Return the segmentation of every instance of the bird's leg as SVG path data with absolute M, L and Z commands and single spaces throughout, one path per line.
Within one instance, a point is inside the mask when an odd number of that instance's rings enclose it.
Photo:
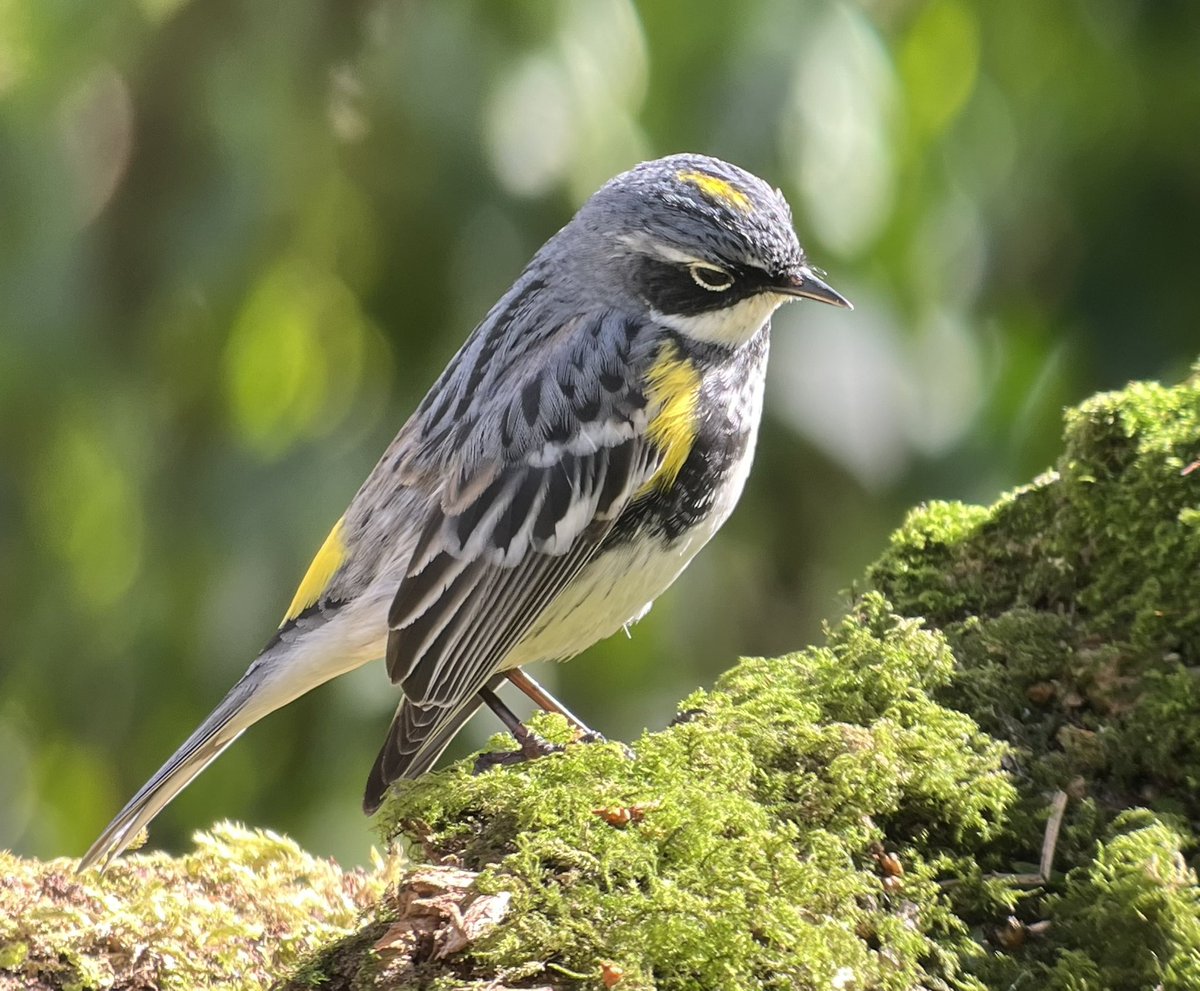
M 599 733 L 592 730 L 535 680 L 519 668 L 512 668 L 506 672 L 509 681 L 544 711 L 561 715 L 574 727 L 581 743 L 605 742 L 605 738 Z
M 562 751 L 562 746 L 550 743 L 523 725 L 518 717 L 496 694 L 491 688 L 485 687 L 479 691 L 480 698 L 496 715 L 519 744 L 520 750 L 497 753 L 481 754 L 475 761 L 475 772 L 479 773 L 493 766 L 521 763 Z
M 521 722 L 517 716 L 496 694 L 492 688 L 486 686 L 478 692 L 480 697 L 500 720 L 508 731 L 520 742 L 530 732 Z
M 569 710 L 533 678 L 519 668 L 512 668 L 505 673 L 512 684 L 520 690 L 537 705 L 545 711 L 561 714 L 575 729 L 577 742 L 588 743 L 604 743 L 608 742 L 602 734 L 591 729 Z M 626 757 L 631 760 L 636 758 L 634 750 L 622 742 L 619 746 Z

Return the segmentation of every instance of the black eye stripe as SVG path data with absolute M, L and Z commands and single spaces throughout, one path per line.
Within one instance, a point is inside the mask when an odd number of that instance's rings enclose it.
M 771 284 L 768 274 L 755 267 L 735 264 L 720 265 L 705 263 L 669 262 L 660 258 L 642 257 L 633 272 L 634 288 L 647 305 L 664 314 L 694 315 L 726 308 L 767 288 Z M 732 278 L 732 283 L 722 290 L 700 284 L 692 268 L 705 265 L 715 277 L 720 271 Z

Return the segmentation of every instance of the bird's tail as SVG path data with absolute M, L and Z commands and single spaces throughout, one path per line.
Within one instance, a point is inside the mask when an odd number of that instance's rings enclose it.
M 138 791 L 105 829 L 80 861 L 79 871 L 102 861 L 101 870 L 128 847 L 142 829 L 180 792 L 252 724 L 320 684 L 363 662 L 356 654 L 331 662 L 322 655 L 298 652 L 295 645 L 275 640 L 255 661 L 219 704 L 168 760 Z
M 252 723 L 265 714 L 259 705 L 250 706 L 261 683 L 253 677 L 253 667 L 231 690 L 222 701 L 171 757 L 137 792 L 111 822 L 82 858 L 78 870 L 83 870 L 101 861 L 102 870 L 134 840 L 141 829 L 146 825 Z

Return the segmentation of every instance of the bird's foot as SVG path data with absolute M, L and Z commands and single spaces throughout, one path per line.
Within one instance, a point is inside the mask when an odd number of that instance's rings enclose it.
M 577 731 L 574 742 L 585 744 L 601 744 L 610 742 L 602 733 L 588 729 Z M 624 757 L 629 760 L 636 760 L 636 753 L 630 746 L 617 740 L 617 744 L 620 748 Z
M 678 712 L 670 722 L 668 726 L 675 726 L 685 724 L 696 720 L 706 714 L 706 710 L 701 708 L 693 708 Z
M 522 725 L 514 734 L 520 749 L 480 754 L 475 760 L 474 773 L 479 774 L 493 767 L 516 765 L 564 751 L 565 746 L 552 743 Z
M 484 753 L 477 756 L 474 765 L 474 774 L 478 775 L 493 767 L 517 765 L 565 751 L 565 746 L 552 743 L 521 724 L 518 732 L 512 733 L 519 745 L 519 749 Z M 588 730 L 577 734 L 573 742 L 588 744 L 609 742 L 603 735 L 595 731 Z M 636 755 L 630 746 L 620 744 L 622 750 L 627 759 L 633 760 Z

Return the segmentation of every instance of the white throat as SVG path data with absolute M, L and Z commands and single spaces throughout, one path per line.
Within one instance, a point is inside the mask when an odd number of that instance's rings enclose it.
M 656 321 L 695 340 L 735 347 L 745 343 L 755 336 L 779 306 L 789 300 L 787 296 L 767 292 L 756 294 L 725 308 L 696 315 L 664 314 L 656 310 L 650 311 Z

